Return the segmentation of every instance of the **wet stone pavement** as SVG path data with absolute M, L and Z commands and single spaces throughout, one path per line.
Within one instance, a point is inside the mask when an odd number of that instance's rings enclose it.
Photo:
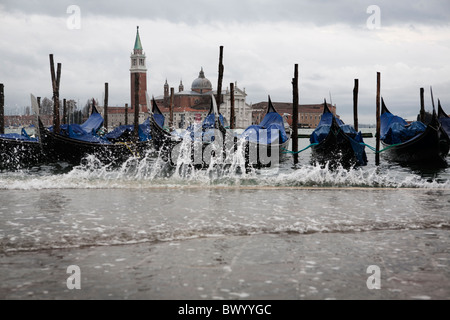
M 110 246 L 103 246 L 2 254 L 0 258 L 0 299 L 116 299 L 179 300 L 319 300 L 329 299 L 346 300 L 398 299 L 450 300 L 450 230 L 442 229 L 417 230 L 396 230 L 338 233 L 291 234 L 287 233 L 240 236 L 223 236 L 176 241 Z M 67 289 L 67 279 L 72 275 L 66 272 L 71 264 L 80 267 L 80 289 Z M 379 267 L 379 289 L 369 289 L 367 282 L 375 273 L 368 270 L 371 265 Z

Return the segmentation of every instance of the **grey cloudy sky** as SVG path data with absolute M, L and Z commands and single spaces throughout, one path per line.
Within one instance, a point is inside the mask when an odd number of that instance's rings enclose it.
M 219 47 L 224 46 L 224 88 L 236 80 L 239 88 L 246 88 L 248 104 L 266 101 L 269 94 L 273 101 L 288 102 L 293 100 L 291 82 L 295 64 L 299 64 L 300 76 L 300 103 L 318 103 L 331 98 L 345 122 L 352 122 L 352 94 L 354 79 L 360 80 L 360 118 L 362 122 L 373 123 L 375 110 L 376 73 L 381 71 L 383 96 L 391 111 L 411 119 L 416 115 L 420 106 L 419 93 L 420 86 L 426 88 L 426 107 L 431 110 L 429 87 L 433 87 L 435 98 L 440 98 L 445 109 L 450 112 L 450 1 L 351 1 L 247 0 L 135 1 L 40 1 L 0 0 L 0 82 L 5 84 L 5 102 L 10 112 L 30 103 L 29 94 L 50 98 L 52 92 L 49 67 L 49 53 L 54 54 L 55 63 L 62 62 L 61 98 L 78 100 L 82 106 L 91 97 L 103 100 L 104 82 L 109 83 L 109 105 L 122 105 L 130 101 L 129 57 L 133 47 L 137 25 L 139 25 L 142 44 L 147 57 L 148 79 L 147 84 L 150 95 L 162 95 L 165 79 L 177 90 L 180 79 L 188 89 L 202 67 L 207 78 L 217 87 Z M 374 13 L 366 11 L 371 4 L 380 7 L 379 29 L 368 29 L 367 21 Z M 66 10 L 72 4 L 80 8 L 80 29 L 69 29 L 67 23 L 74 15 Z

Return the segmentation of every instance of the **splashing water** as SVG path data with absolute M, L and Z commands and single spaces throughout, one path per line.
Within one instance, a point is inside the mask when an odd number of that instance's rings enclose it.
M 396 165 L 386 164 L 378 167 L 372 166 L 351 169 L 337 168 L 331 171 L 327 166 L 323 167 L 309 164 L 292 167 L 292 158 L 287 158 L 277 166 L 261 169 L 245 168 L 244 149 L 244 140 L 239 141 L 237 149 L 234 153 L 229 154 L 225 166 L 220 152 L 216 152 L 216 156 L 212 156 L 208 165 L 201 169 L 196 168 L 191 155 L 191 141 L 189 137 L 185 136 L 181 144 L 175 165 L 163 160 L 161 155 L 156 157 L 150 153 L 140 159 L 136 158 L 131 158 L 118 167 L 103 164 L 94 156 L 89 156 L 78 166 L 71 166 L 61 163 L 12 172 L 0 172 L 0 189 L 63 189 L 100 188 L 113 189 L 120 188 L 203 187 L 250 187 L 255 188 L 278 187 L 337 187 L 344 188 L 348 187 L 369 188 L 419 188 L 446 189 L 450 188 L 449 178 L 450 173 L 449 169 L 444 169 L 430 177 Z

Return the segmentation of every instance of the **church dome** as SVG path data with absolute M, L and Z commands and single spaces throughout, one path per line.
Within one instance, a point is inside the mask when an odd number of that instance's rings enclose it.
M 212 91 L 212 85 L 210 81 L 206 78 L 205 77 L 204 73 L 203 68 L 202 68 L 199 74 L 199 77 L 192 82 L 191 90 L 194 91 L 201 93 Z

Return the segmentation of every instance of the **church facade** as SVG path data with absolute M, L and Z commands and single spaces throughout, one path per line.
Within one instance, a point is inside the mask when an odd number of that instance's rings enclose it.
M 185 90 L 181 80 L 178 88 L 178 92 L 175 92 L 174 88 L 169 88 L 167 81 L 164 85 L 164 95 L 155 98 L 156 103 L 163 113 L 166 119 L 165 126 L 183 129 L 187 128 L 191 123 L 199 123 L 204 120 L 210 110 L 211 96 L 217 97 L 217 91 L 214 91 L 211 81 L 205 75 L 203 68 L 201 68 L 198 77 L 192 81 L 190 90 Z M 237 83 L 235 83 L 234 90 L 236 124 L 236 128 L 245 128 L 251 124 L 252 118 L 252 108 L 246 102 L 246 96 L 245 89 L 243 90 L 237 87 Z M 227 124 L 229 124 L 231 105 L 231 93 L 228 88 L 222 92 L 222 102 L 219 107 L 220 113 L 225 117 Z M 173 124 L 170 123 L 170 106 L 173 105 Z

